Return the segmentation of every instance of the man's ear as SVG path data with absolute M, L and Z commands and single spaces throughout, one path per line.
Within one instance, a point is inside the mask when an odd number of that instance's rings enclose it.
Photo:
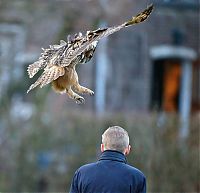
M 129 144 L 128 146 L 125 150 L 124 154 L 127 155 L 129 154 L 131 150 L 131 146 Z
M 105 151 L 104 150 L 104 144 L 101 144 L 101 152 Z

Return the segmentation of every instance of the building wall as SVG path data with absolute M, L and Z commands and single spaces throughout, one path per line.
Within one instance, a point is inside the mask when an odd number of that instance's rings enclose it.
M 150 106 L 150 102 L 152 83 L 152 72 L 153 62 L 149 54 L 150 50 L 152 46 L 167 45 L 179 45 L 193 49 L 197 54 L 199 51 L 199 43 L 198 38 L 199 34 L 198 21 L 198 13 L 197 9 L 192 9 L 191 7 L 182 9 L 178 6 L 167 7 L 167 5 L 161 6 L 159 4 L 155 4 L 154 11 L 149 20 L 144 23 L 127 30 L 127 29 L 122 32 L 117 33 L 109 37 L 109 56 L 111 69 L 107 87 L 108 87 L 107 94 L 107 108 L 113 110 L 118 109 L 132 111 L 136 110 L 139 111 L 144 110 L 148 111 Z

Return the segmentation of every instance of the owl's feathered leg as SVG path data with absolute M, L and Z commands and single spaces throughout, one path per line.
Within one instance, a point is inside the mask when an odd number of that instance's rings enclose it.
M 84 87 L 77 83 L 77 84 L 73 86 L 76 92 L 77 92 L 81 94 L 88 94 L 92 96 L 93 94 L 94 96 L 94 92 L 91 90 L 85 87 Z
M 80 96 L 71 89 L 71 88 L 72 87 L 68 88 L 67 87 L 66 92 L 70 98 L 75 100 L 77 104 L 81 104 L 85 102 L 85 99 L 84 98 Z
M 94 92 L 91 90 L 85 87 L 84 87 L 79 84 L 78 75 L 76 71 L 74 69 L 74 75 L 73 73 L 74 77 L 74 81 L 72 85 L 73 85 L 72 88 L 77 92 L 81 94 L 85 94 L 94 95 Z

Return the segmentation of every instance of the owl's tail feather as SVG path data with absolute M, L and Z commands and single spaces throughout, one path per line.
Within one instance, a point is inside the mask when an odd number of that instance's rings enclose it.
M 143 11 L 137 15 L 133 17 L 132 18 L 132 19 L 128 21 L 124 24 L 126 28 L 127 26 L 128 28 L 128 26 L 136 24 L 144 21 L 148 18 L 151 13 L 153 9 L 153 4 L 150 5 Z

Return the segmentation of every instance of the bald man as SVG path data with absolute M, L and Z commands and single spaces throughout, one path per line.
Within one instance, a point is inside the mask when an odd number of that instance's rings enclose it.
M 127 164 L 126 157 L 130 152 L 131 147 L 129 143 L 129 137 L 127 131 L 122 128 L 118 126 L 109 127 L 103 134 L 102 139 L 101 150 L 102 154 L 97 162 L 85 165 L 81 167 L 75 172 L 70 189 L 70 193 L 146 193 L 146 180 L 144 174 L 139 170 Z

